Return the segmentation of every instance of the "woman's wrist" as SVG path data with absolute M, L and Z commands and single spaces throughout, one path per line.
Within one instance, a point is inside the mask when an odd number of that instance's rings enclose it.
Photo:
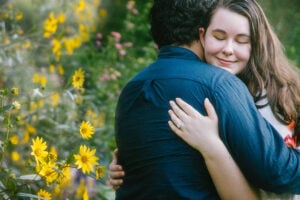
M 226 159 L 222 156 L 227 155 L 229 154 L 227 153 L 225 154 L 224 152 L 228 152 L 225 145 L 224 144 L 221 140 L 222 139 L 216 138 L 218 139 L 214 139 L 214 141 L 210 143 L 206 143 L 205 145 L 199 146 L 198 145 L 197 149 L 202 155 L 205 161 L 212 161 L 220 159 Z

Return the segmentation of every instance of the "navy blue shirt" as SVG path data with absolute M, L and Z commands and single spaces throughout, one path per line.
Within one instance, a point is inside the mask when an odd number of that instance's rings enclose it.
M 131 80 L 124 88 L 120 96 L 116 111 L 116 118 L 115 125 L 117 146 L 119 150 L 118 160 L 126 172 L 124 183 L 116 193 L 116 199 L 173 199 L 220 199 L 210 177 L 201 154 L 189 146 L 172 132 L 167 123 L 169 119 L 168 110 L 170 109 L 169 102 L 179 96 L 203 114 L 206 114 L 203 105 L 204 100 L 207 96 L 215 107 L 218 114 L 221 138 L 245 175 L 254 186 L 278 193 L 285 192 L 300 193 L 300 151 L 286 147 L 280 134 L 270 125 L 265 121 L 256 108 L 253 99 L 245 85 L 236 77 L 222 69 L 211 66 L 203 62 L 190 50 L 174 46 L 167 46 L 160 49 L 158 60 L 146 68 Z

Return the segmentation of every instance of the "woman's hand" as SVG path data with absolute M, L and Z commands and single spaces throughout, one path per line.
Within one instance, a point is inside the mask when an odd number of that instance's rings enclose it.
M 171 118 L 172 119 L 168 122 L 171 129 L 181 138 L 191 146 L 201 152 L 203 156 L 210 151 L 215 142 L 220 139 L 218 132 L 218 119 L 217 115 L 213 106 L 207 98 L 204 101 L 204 105 L 207 112 L 208 116 L 204 116 L 201 114 L 191 106 L 179 98 L 176 98 L 176 104 L 174 101 L 170 101 L 171 108 L 172 109 L 168 111 Z
M 110 180 L 109 178 L 109 183 L 115 191 L 116 190 L 123 184 L 123 177 L 125 176 L 125 172 L 123 171 L 122 166 L 117 164 L 117 159 L 118 149 L 115 149 L 114 152 L 113 160 L 111 162 L 109 166 L 109 174 Z
M 179 98 L 176 98 L 176 104 L 173 100 L 170 103 L 172 110 L 169 110 L 169 114 L 171 118 L 169 122 L 169 126 L 176 134 L 190 145 L 199 151 L 203 156 L 208 170 L 211 176 L 215 186 L 221 199 L 231 199 L 229 200 L 238 199 L 249 199 L 253 200 L 260 199 L 258 191 L 250 185 L 231 156 L 224 144 L 221 140 L 218 133 L 218 118 L 213 106 L 208 99 L 205 99 L 204 106 L 207 112 L 208 116 L 203 116 L 191 106 Z

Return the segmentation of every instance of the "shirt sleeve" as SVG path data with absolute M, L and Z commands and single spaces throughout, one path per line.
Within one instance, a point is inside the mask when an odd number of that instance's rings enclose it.
M 246 87 L 237 81 L 225 81 L 216 90 L 211 100 L 214 104 L 219 117 L 220 135 L 226 146 L 248 180 L 255 186 L 271 192 L 280 193 L 300 193 L 300 151 L 296 149 L 288 148 L 285 144 L 281 136 L 261 115 L 256 108 L 252 97 Z

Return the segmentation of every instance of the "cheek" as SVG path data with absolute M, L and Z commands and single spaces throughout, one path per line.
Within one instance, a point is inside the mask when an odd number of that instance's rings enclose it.
M 237 48 L 236 55 L 239 59 L 245 61 L 243 62 L 248 62 L 250 58 L 251 52 L 251 47 L 249 46 L 240 46 L 238 47 Z
M 205 41 L 204 49 L 205 53 L 206 56 L 215 55 L 221 52 L 222 50 L 222 42 L 216 40 L 212 38 L 207 38 Z

